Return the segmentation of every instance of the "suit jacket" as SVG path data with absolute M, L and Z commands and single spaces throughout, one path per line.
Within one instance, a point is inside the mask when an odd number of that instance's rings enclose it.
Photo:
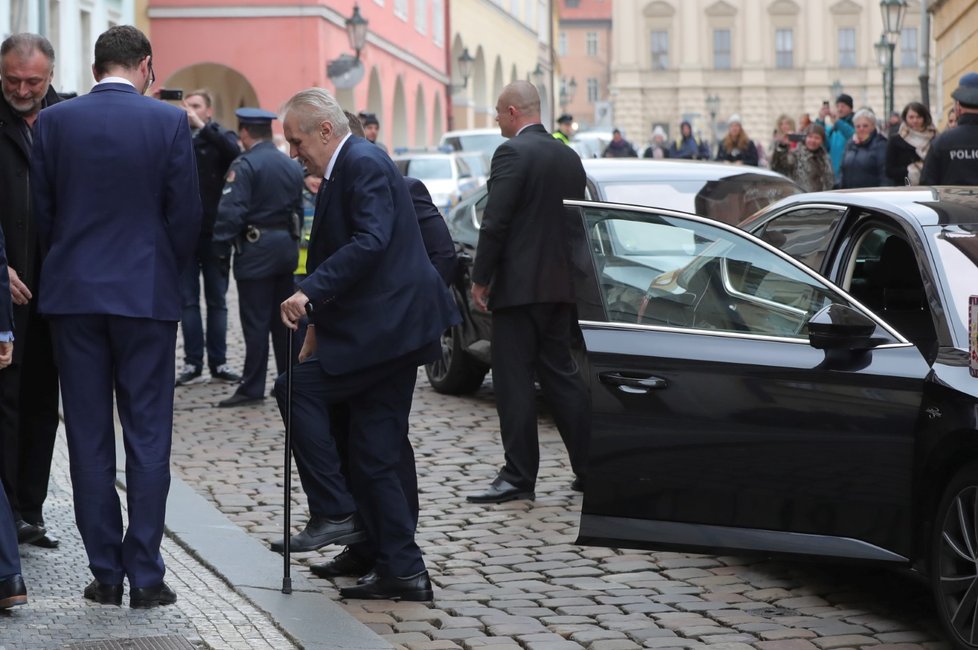
M 237 135 L 211 120 L 193 136 L 193 143 L 198 173 L 198 179 L 203 211 L 203 219 L 201 235 L 209 238 L 213 230 L 226 175 L 231 164 L 241 152 Z
M 29 170 L 31 145 L 24 135 L 21 125 L 22 119 L 14 113 L 4 98 L 0 95 L 0 224 L 6 237 L 6 252 L 9 266 L 15 270 L 37 299 L 39 291 L 38 283 L 40 264 L 35 223 L 31 212 Z M 16 328 L 15 338 L 24 341 L 28 324 L 29 305 L 14 305 Z M 62 100 L 51 86 L 44 100 L 50 106 Z M 25 348 L 21 345 L 14 348 L 14 363 L 19 363 Z
M 411 195 L 424 245 L 431 262 L 442 278 L 445 284 L 450 286 L 455 278 L 457 266 L 457 257 L 453 240 L 443 217 L 438 209 L 434 204 L 430 194 L 423 182 L 416 178 L 410 177 L 404 177 Z
M 574 303 L 575 299 L 568 218 L 563 199 L 584 199 L 586 175 L 576 152 L 551 136 L 541 124 L 533 124 L 499 146 L 493 156 L 488 187 L 488 199 L 481 226 L 472 275 L 474 283 L 491 286 L 489 308 L 500 308 L 536 303 L 555 302 Z
M 9 286 L 8 265 L 5 249 L 6 245 L 3 231 L 0 228 L 0 333 L 14 331 L 14 325 L 13 304 Z
M 413 203 L 404 179 L 390 158 L 380 149 L 361 137 L 351 136 L 341 147 L 329 179 L 321 185 L 309 243 L 307 269 L 310 275 L 298 285 L 313 303 L 318 359 L 328 375 L 346 374 L 404 357 L 434 343 L 445 329 L 461 321 L 453 299 L 426 254 Z
M 180 320 L 182 309 L 179 275 L 195 251 L 201 224 L 201 206 L 195 159 L 185 111 L 142 95 L 126 83 L 97 84 L 89 94 L 42 110 L 35 124 L 31 172 L 32 194 L 43 260 L 39 309 L 46 314 L 104 314 L 172 321 Z

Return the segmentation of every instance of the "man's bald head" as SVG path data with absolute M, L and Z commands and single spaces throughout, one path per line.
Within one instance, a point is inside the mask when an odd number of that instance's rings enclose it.
M 520 80 L 507 85 L 501 93 L 496 105 L 496 119 L 503 136 L 512 137 L 528 124 L 540 123 L 540 96 L 536 86 L 526 81 Z

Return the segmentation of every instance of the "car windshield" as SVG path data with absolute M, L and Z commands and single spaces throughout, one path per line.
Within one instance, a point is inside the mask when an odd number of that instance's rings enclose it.
M 489 156 L 493 154 L 495 150 L 506 138 L 499 133 L 484 133 L 482 134 L 454 135 L 445 138 L 445 142 L 457 150 L 470 151 L 474 150 L 484 152 Z
M 940 282 L 944 284 L 943 291 L 949 300 L 947 318 L 956 346 L 968 350 L 969 312 L 969 300 L 972 295 L 978 294 L 978 224 L 959 224 L 925 228 L 934 254 Z
M 771 203 L 799 192 L 800 188 L 787 179 L 758 174 L 739 174 L 716 180 L 674 180 L 623 182 L 607 182 L 599 184 L 606 200 L 610 202 L 646 205 L 689 212 L 735 225 L 748 216 Z
M 452 179 L 452 173 L 451 160 L 446 157 L 444 158 L 416 158 L 408 160 L 407 169 L 405 175 L 410 176 L 423 180 Z

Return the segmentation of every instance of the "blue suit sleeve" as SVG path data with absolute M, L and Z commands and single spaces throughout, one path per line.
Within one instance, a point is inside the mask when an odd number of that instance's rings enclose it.
M 426 187 L 420 180 L 405 176 L 405 180 L 411 193 L 413 203 L 422 237 L 429 259 L 447 286 L 452 284 L 455 274 L 457 259 L 454 245 L 449 231 L 444 219 L 434 204 Z
M 43 115 L 39 114 L 33 128 L 33 144 L 30 165 L 30 181 L 33 217 L 42 258 L 50 248 L 51 236 L 55 206 L 55 196 L 53 190 L 53 180 L 48 176 L 49 169 L 45 163 L 45 144 L 46 140 Z
M 350 159 L 351 151 L 344 172 L 345 186 L 330 189 L 344 193 L 342 203 L 349 213 L 343 215 L 349 224 L 351 234 L 350 238 L 317 267 L 299 286 L 312 302 L 329 301 L 346 292 L 374 269 L 378 260 L 390 244 L 393 230 L 395 207 L 393 197 L 393 181 L 380 161 L 370 155 L 358 155 Z M 387 157 L 377 148 L 378 155 Z

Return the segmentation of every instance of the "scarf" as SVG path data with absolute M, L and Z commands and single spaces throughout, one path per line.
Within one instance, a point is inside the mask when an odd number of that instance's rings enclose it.
M 926 157 L 930 144 L 936 133 L 935 127 L 931 126 L 926 127 L 923 131 L 915 131 L 903 123 L 899 129 L 899 134 L 902 139 L 914 148 L 919 160 L 907 165 L 907 178 L 910 185 L 919 185 L 923 162 Z

